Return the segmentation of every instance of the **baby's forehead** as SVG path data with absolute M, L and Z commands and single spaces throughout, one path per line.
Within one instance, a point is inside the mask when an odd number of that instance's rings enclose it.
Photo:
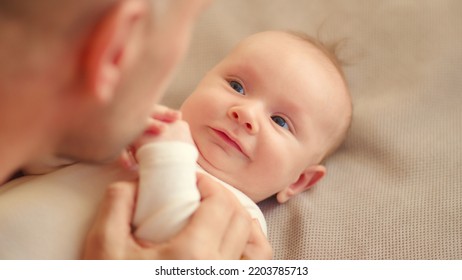
M 263 75 L 268 74 L 274 74 L 274 78 L 278 80 L 286 78 L 291 78 L 290 83 L 308 84 L 311 79 L 324 80 L 330 84 L 338 82 L 343 83 L 342 74 L 326 55 L 325 53 L 316 46 L 308 41 L 289 33 L 277 31 L 270 31 L 266 32 L 258 33 L 247 38 L 237 45 L 222 62 L 231 67 L 238 66 L 236 70 L 244 69 L 246 70 L 250 69 Z M 322 79 L 318 78 L 322 75 Z
M 320 66 L 317 72 L 323 72 L 334 73 L 334 75 L 340 75 L 343 80 L 343 75 L 327 53 L 327 51 L 311 41 L 301 37 L 287 32 L 277 31 L 267 31 L 252 35 L 241 41 L 228 55 L 225 59 L 236 62 L 241 61 L 248 64 L 255 63 L 254 67 L 262 67 L 266 66 L 271 70 L 291 71 L 293 66 L 299 66 L 303 71 L 303 64 L 317 65 Z M 283 70 L 282 67 L 288 67 Z
M 268 50 L 279 51 L 282 53 L 293 52 L 307 52 L 312 55 L 313 54 L 320 54 L 325 55 L 321 49 L 314 42 L 309 40 L 288 32 L 278 31 L 267 31 L 265 32 L 257 33 L 248 37 L 244 39 L 237 45 L 236 49 L 254 53 L 263 53 Z

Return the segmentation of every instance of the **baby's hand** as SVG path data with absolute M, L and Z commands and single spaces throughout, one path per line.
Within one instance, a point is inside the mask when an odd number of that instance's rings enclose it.
M 151 134 L 145 134 L 138 139 L 141 145 L 152 142 L 175 141 L 179 141 L 188 143 L 193 144 L 193 142 L 189 126 L 185 121 L 181 120 L 177 120 L 177 121 L 169 123 L 164 123 L 163 128 L 160 134 L 156 136 L 152 136 Z
M 161 132 L 157 135 L 153 135 L 150 131 L 145 132 L 142 136 L 137 139 L 132 145 L 136 152 L 141 146 L 145 144 L 154 142 L 175 141 L 179 141 L 189 143 L 193 145 L 194 143 L 190 131 L 189 126 L 184 120 L 179 120 L 169 123 L 163 123 Z
M 176 141 L 180 141 L 188 143 L 194 145 L 194 143 L 189 129 L 189 125 L 185 121 L 181 120 L 179 120 L 169 123 L 163 123 L 162 129 L 159 133 L 153 134 L 149 131 L 145 131 L 145 133 L 138 138 L 129 148 L 126 155 L 127 155 L 125 159 L 131 159 L 123 161 L 125 167 L 128 168 L 135 166 L 137 161 L 136 156 L 138 149 L 142 146 L 149 143 L 157 142 Z
M 169 123 L 181 119 L 181 112 L 163 105 L 157 104 L 156 104 L 151 115 L 151 118 L 154 119 L 165 122 Z
M 160 135 L 166 126 L 165 124 L 171 123 L 181 119 L 181 112 L 162 105 L 157 104 L 154 108 L 153 112 L 150 117 L 148 121 L 147 129 L 146 129 L 144 134 L 149 134 L 153 136 Z
M 136 164 L 135 155 L 138 148 L 142 145 L 148 142 L 154 142 L 161 139 L 159 138 L 166 129 L 168 125 L 177 121 L 181 118 L 181 113 L 178 111 L 162 105 L 156 104 L 150 117 L 148 120 L 147 127 L 144 132 L 139 138 L 135 140 L 133 144 L 123 150 L 118 160 L 119 163 L 125 168 L 132 169 Z

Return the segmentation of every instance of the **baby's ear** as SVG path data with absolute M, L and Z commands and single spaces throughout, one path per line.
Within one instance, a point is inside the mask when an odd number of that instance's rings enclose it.
M 321 165 L 315 165 L 309 167 L 302 172 L 299 176 L 296 182 L 295 182 L 283 190 L 276 194 L 276 198 L 279 203 L 284 203 L 296 195 L 308 189 L 318 182 L 321 179 L 325 176 L 326 172 L 326 168 Z

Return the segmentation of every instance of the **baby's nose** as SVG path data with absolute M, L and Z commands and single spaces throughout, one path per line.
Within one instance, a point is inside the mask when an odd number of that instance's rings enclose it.
M 252 134 L 254 134 L 258 132 L 258 124 L 255 116 L 251 109 L 249 108 L 240 107 L 236 106 L 237 107 L 233 107 L 228 111 L 228 115 L 232 120 L 236 121 L 239 125 L 243 126 L 246 131 Z

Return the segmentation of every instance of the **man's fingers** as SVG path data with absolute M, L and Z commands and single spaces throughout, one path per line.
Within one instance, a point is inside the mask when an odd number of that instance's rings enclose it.
M 252 227 L 250 235 L 249 241 L 245 249 L 243 258 L 246 259 L 260 260 L 265 259 L 272 259 L 272 248 L 268 240 L 261 229 L 261 227 L 257 220 L 252 220 Z
M 235 207 L 232 195 L 231 195 L 217 182 L 212 179 L 208 176 L 199 173 L 197 177 L 197 186 L 201 196 L 201 204 L 194 215 L 203 218 L 199 221 L 204 229 L 211 232 L 215 232 L 215 236 L 211 236 L 214 240 L 221 242 L 221 239 L 229 225 L 228 224 L 233 214 Z M 198 219 L 194 219 L 190 222 L 193 224 Z
M 99 218 L 99 221 L 104 222 L 105 226 L 111 228 L 108 230 L 126 230 L 130 231 L 129 226 L 132 216 L 134 208 L 134 204 L 136 193 L 136 187 L 134 183 L 128 182 L 117 182 L 108 187 L 102 206 Z
M 232 256 L 222 256 L 220 249 L 222 246 L 223 238 L 229 227 L 231 219 L 233 215 L 235 206 L 229 195 L 221 185 L 204 174 L 197 174 L 198 179 L 196 183 L 201 194 L 201 204 L 194 214 L 192 215 L 189 223 L 179 235 L 172 239 L 172 245 L 177 245 L 182 244 L 183 248 L 183 254 L 179 257 L 183 259 L 228 259 Z M 173 251 L 169 254 L 175 254 L 176 246 L 172 246 Z
M 228 228 L 224 234 L 222 242 L 220 249 L 221 254 L 223 258 L 236 259 L 240 259 L 242 256 L 248 242 L 250 234 L 251 228 L 251 220 L 250 216 L 245 209 L 239 208 L 233 215 L 229 224 Z
M 196 237 L 198 244 L 207 244 L 207 251 L 215 254 L 210 254 L 204 257 L 206 258 L 233 259 L 239 259 L 242 254 L 249 237 L 250 231 L 250 216 L 235 197 L 219 183 L 204 174 L 198 174 L 197 186 L 201 194 L 202 200 L 200 206 L 194 214 L 188 226 Z
M 136 188 L 134 183 L 126 182 L 117 182 L 108 187 L 95 221 L 91 230 L 88 236 L 83 257 L 89 259 L 95 259 L 110 258 L 116 258 L 125 252 L 118 252 L 116 247 L 120 247 L 120 240 L 130 240 L 131 232 L 130 223 L 133 212 L 134 203 L 136 192 Z

